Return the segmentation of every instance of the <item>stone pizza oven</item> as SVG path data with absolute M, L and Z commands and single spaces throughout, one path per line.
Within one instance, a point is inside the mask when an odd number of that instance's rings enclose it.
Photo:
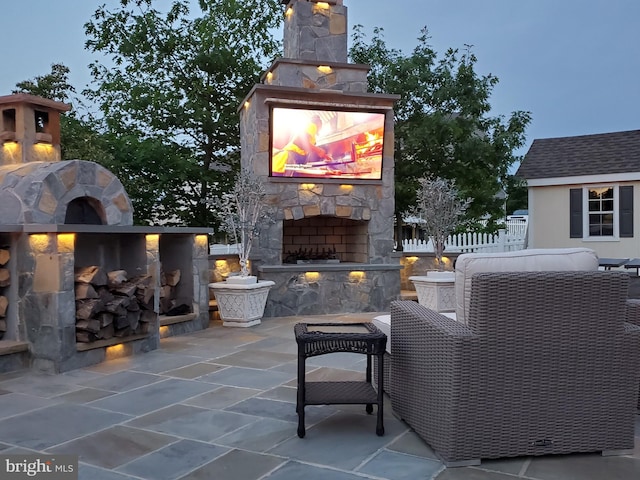
M 208 230 L 133 226 L 133 207 L 123 185 L 109 170 L 94 162 L 82 160 L 60 161 L 60 114 L 70 109 L 65 104 L 26 94 L 0 96 L 0 372 L 26 367 L 51 373 L 55 373 L 96 363 L 103 360 L 157 348 L 161 337 L 203 328 L 208 325 Z
M 276 221 L 262 229 L 253 261 L 254 272 L 262 279 L 275 281 L 267 302 L 265 316 L 276 316 L 374 311 L 385 311 L 400 294 L 399 258 L 393 256 L 394 198 L 394 104 L 399 96 L 367 93 L 368 66 L 347 63 L 347 8 L 341 0 L 324 1 L 291 0 L 281 2 L 285 5 L 284 36 L 284 57 L 276 60 L 245 98 L 240 110 L 241 123 L 242 165 L 263 179 Z M 278 108 L 316 110 L 325 124 L 332 120 L 328 111 L 370 112 L 384 116 L 383 138 L 375 144 L 380 148 L 372 153 L 383 159 L 379 179 L 347 175 L 343 178 L 323 176 L 324 168 L 319 166 L 317 178 L 297 178 L 295 170 L 291 175 L 276 176 L 270 162 L 275 150 L 273 111 Z M 337 144 L 345 152 L 344 142 L 352 142 L 352 157 L 366 151 L 366 143 L 357 143 L 344 128 L 323 146 L 329 151 Z

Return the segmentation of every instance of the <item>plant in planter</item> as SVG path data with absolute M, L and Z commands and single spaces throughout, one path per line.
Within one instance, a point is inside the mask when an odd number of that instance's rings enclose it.
M 225 282 L 210 283 L 209 286 L 217 299 L 219 312 L 225 326 L 235 326 L 246 327 L 259 324 L 263 315 L 269 290 L 274 285 L 273 281 L 258 281 L 257 277 L 249 275 L 249 257 L 253 243 L 258 234 L 261 225 L 269 219 L 264 186 L 260 179 L 244 168 L 236 178 L 232 191 L 213 201 L 216 214 L 221 220 L 223 229 L 229 234 L 231 241 L 237 244 L 241 270 L 238 276 L 229 276 Z
M 454 232 L 471 202 L 470 198 L 462 199 L 455 185 L 455 181 L 436 177 L 435 179 L 429 178 L 423 178 L 419 179 L 420 186 L 417 192 L 417 203 L 405 216 L 417 219 L 413 223 L 419 228 L 425 230 L 428 236 L 432 239 L 438 270 L 443 272 L 445 265 L 442 258 L 445 248 L 445 242 L 448 236 Z
M 427 276 L 413 276 L 409 277 L 416 289 L 419 303 L 439 312 L 451 312 L 455 310 L 455 299 L 454 276 L 453 272 L 444 272 L 443 254 L 447 237 L 451 234 L 460 223 L 462 216 L 470 204 L 471 199 L 461 199 L 454 182 L 439 177 L 434 179 L 428 178 L 419 179 L 420 187 L 417 193 L 417 204 L 407 215 L 416 219 L 414 224 L 425 230 L 431 238 L 438 267 L 438 272 L 427 272 Z
M 240 265 L 240 277 L 250 277 L 249 264 L 249 257 L 254 241 L 258 234 L 261 225 L 269 220 L 266 201 L 266 193 L 262 181 L 248 170 L 243 169 L 238 175 L 231 192 L 224 194 L 213 202 L 216 216 L 221 220 L 222 228 L 229 236 L 231 241 L 237 245 Z

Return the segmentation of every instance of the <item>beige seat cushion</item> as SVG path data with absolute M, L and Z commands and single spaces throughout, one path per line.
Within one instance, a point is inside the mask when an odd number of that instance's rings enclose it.
M 499 253 L 470 253 L 460 255 L 456 262 L 455 272 L 456 316 L 458 321 L 467 324 L 467 317 L 469 309 L 471 286 L 471 279 L 473 274 L 483 272 L 538 271 L 564 271 L 597 270 L 599 261 L 596 252 L 587 248 L 561 248 L 557 249 L 531 249 Z

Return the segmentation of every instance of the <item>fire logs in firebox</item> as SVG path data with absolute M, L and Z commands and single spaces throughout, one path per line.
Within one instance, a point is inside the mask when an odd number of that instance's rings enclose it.
M 100 266 L 91 266 L 75 268 L 76 326 L 76 340 L 83 343 L 148 333 L 156 316 L 153 308 L 154 304 L 154 290 L 153 277 L 149 275 L 142 275 L 129 278 L 124 270 L 105 272 Z
M 10 259 L 10 253 L 8 248 L 0 248 L 0 340 L 3 338 L 7 329 L 7 324 L 6 317 L 8 305 L 8 299 L 6 295 L 6 290 L 10 284 L 10 273 L 8 268 L 5 268 Z

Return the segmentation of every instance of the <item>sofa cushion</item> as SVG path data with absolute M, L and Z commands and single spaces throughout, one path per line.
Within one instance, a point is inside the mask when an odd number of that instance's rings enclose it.
M 496 253 L 470 253 L 460 255 L 457 259 L 455 269 L 456 317 L 458 321 L 467 324 L 470 300 L 472 274 L 483 272 L 541 271 L 564 271 L 597 270 L 599 261 L 596 252 L 587 248 L 559 248 L 557 249 L 529 249 L 516 251 Z

